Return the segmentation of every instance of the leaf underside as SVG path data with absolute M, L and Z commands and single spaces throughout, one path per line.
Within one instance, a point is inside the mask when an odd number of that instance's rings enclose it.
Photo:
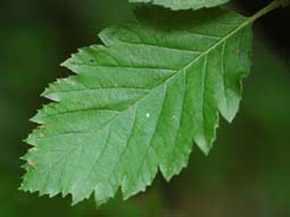
M 214 141 L 220 113 L 226 120 L 231 121 L 237 113 L 241 96 L 241 80 L 250 73 L 251 46 L 252 40 L 251 24 L 248 19 L 234 13 L 217 9 L 195 12 L 171 12 L 163 9 L 145 8 L 137 11 L 138 23 L 113 26 L 99 33 L 104 45 L 95 45 L 81 49 L 62 65 L 77 74 L 67 78 L 58 80 L 46 89 L 43 96 L 56 102 L 44 106 L 31 121 L 40 124 L 27 139 L 27 143 L 33 146 L 23 158 L 27 162 L 24 167 L 27 171 L 23 179 L 21 190 L 54 196 L 60 193 L 64 196 L 71 194 L 74 204 L 88 198 L 94 193 L 97 205 L 104 203 L 115 195 L 120 186 L 125 199 L 141 191 L 151 184 L 159 169 L 166 180 L 169 180 L 186 166 L 194 143 L 198 145 L 204 153 L 208 153 Z M 144 21 L 143 17 L 151 14 L 152 19 Z M 155 19 L 156 15 L 163 19 Z
M 150 3 L 172 9 L 173 10 L 179 10 L 192 9 L 197 10 L 203 8 L 207 8 L 214 7 L 224 4 L 230 1 L 228 0 L 129 0 L 129 2 L 134 3 Z

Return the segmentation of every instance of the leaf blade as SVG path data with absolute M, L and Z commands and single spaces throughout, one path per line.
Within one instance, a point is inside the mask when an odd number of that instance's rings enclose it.
M 94 190 L 97 204 L 102 204 L 115 194 L 120 186 L 125 199 L 146 188 L 151 184 L 159 169 L 168 181 L 173 175 L 178 174 L 187 164 L 194 140 L 204 153 L 208 154 L 214 140 L 220 112 L 226 119 L 231 120 L 238 110 L 241 88 L 241 80 L 249 73 L 250 67 L 251 39 L 251 24 L 249 20 L 233 13 L 217 10 L 210 10 L 206 12 L 193 13 L 182 13 L 177 23 L 171 12 L 165 11 L 164 17 L 169 17 L 166 21 L 148 24 L 143 22 L 136 24 L 115 26 L 105 30 L 99 35 L 106 46 L 93 46 L 82 49 L 63 64 L 77 74 L 61 80 L 53 84 L 44 92 L 43 96 L 58 101 L 44 107 L 33 120 L 43 125 L 28 137 L 27 142 L 36 147 L 23 158 L 29 162 L 26 166 L 27 173 L 24 178 L 22 190 L 36 191 L 53 196 L 58 193 L 73 195 L 73 204 L 88 198 Z M 146 13 L 157 14 L 155 10 L 147 12 L 145 8 Z M 210 27 L 219 25 L 219 30 Z
M 209 8 L 218 6 L 226 3 L 230 1 L 228 0 L 202 0 L 204 1 L 198 0 L 129 0 L 129 2 L 134 3 L 151 3 L 155 5 L 163 6 L 167 8 L 169 8 L 173 10 L 183 10 L 192 9 L 197 10 L 203 8 Z

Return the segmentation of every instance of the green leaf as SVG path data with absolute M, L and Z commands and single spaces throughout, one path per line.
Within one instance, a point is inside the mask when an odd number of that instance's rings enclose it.
M 134 3 L 150 3 L 172 9 L 173 10 L 179 10 L 192 9 L 197 10 L 203 8 L 207 8 L 214 7 L 224 4 L 230 1 L 228 0 L 129 0 L 129 2 Z
M 46 194 L 54 196 L 61 192 L 63 196 L 71 194 L 74 204 L 90 197 L 93 192 L 98 206 L 115 195 L 120 186 L 125 199 L 141 191 L 151 184 L 159 169 L 165 178 L 169 180 L 187 165 L 194 141 L 206 155 L 211 149 L 219 119 L 219 112 L 227 121 L 232 121 L 238 109 L 241 96 L 241 80 L 249 74 L 250 66 L 252 33 L 250 20 L 234 13 L 221 10 L 210 10 L 196 12 L 172 12 L 165 10 L 147 8 L 137 11 L 140 23 L 113 26 L 101 32 L 100 37 L 105 45 L 95 45 L 81 49 L 63 64 L 77 74 L 51 84 L 42 95 L 47 98 L 56 101 L 43 107 L 32 120 L 41 125 L 28 137 L 27 142 L 34 147 L 23 157 L 27 162 L 25 166 L 26 172 L 21 189 L 31 192 L 39 191 L 41 195 Z M 158 20 L 157 16 L 164 18 Z

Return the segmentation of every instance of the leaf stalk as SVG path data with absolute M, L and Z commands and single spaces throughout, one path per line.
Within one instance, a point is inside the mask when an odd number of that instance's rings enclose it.
M 278 8 L 282 6 L 284 6 L 289 5 L 290 1 L 288 0 L 274 0 L 274 1 L 256 13 L 250 17 L 251 22 L 253 22 L 260 18 L 261 17 Z

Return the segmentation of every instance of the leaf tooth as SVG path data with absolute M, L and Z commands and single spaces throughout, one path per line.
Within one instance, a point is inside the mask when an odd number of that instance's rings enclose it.
M 53 102 L 42 106 L 42 108 L 37 110 L 36 116 L 35 114 L 31 119 L 30 117 L 30 120 L 31 122 L 36 123 L 42 125 L 42 124 L 46 124 L 46 122 L 45 117 L 52 112 L 55 111 L 57 106 L 58 106 L 57 102 Z
M 189 162 L 189 157 L 188 157 L 192 151 L 191 150 L 188 154 L 184 155 L 185 159 L 185 160 L 182 161 L 181 166 L 180 166 L 176 164 L 168 166 L 170 167 L 164 168 L 159 166 L 159 170 L 162 174 L 162 175 L 167 182 L 170 182 L 174 176 L 178 176 L 182 171 L 185 167 L 186 168 Z
M 41 124 L 43 123 L 43 121 L 41 117 L 40 112 L 36 112 L 38 113 L 31 118 L 30 117 L 30 121 L 34 123 Z
M 135 191 L 125 190 L 123 186 L 125 185 L 123 184 L 121 185 L 121 189 L 123 194 L 123 200 L 126 200 L 135 195 L 139 193 L 140 192 L 145 192 L 148 187 L 152 185 L 153 181 L 158 173 L 158 167 L 157 170 L 149 177 L 143 177 L 142 181 L 138 185 L 143 187 L 138 187 L 138 190 L 137 187 Z
M 52 93 L 48 91 L 46 92 L 45 92 L 41 95 L 44 97 L 48 99 L 56 102 L 60 102 L 61 100 L 61 96 L 60 98 L 59 94 L 55 93 Z
M 52 99 L 48 96 L 52 93 L 57 89 L 58 89 L 57 86 L 60 85 L 61 85 L 62 80 L 65 80 L 63 79 L 57 79 L 56 81 L 50 84 L 49 85 L 41 94 L 40 96 L 50 99 L 54 101 L 56 101 Z
M 72 71 L 73 72 L 77 73 L 79 71 L 75 70 L 74 65 L 77 64 L 81 64 L 82 62 L 80 58 L 79 59 L 79 54 L 77 53 L 73 54 L 72 53 L 71 57 L 66 60 L 59 65 L 63 67 L 64 67 Z
M 213 147 L 213 144 L 216 139 L 216 132 L 219 126 L 219 116 L 217 112 L 217 120 L 214 124 L 213 133 L 214 131 L 213 137 L 209 140 L 207 140 L 205 135 L 200 136 L 199 138 L 195 138 L 195 142 L 196 142 L 198 146 L 205 155 L 206 156 L 208 156 L 210 152 Z
M 72 57 L 68 59 L 61 63 L 60 66 L 65 67 L 69 69 L 70 67 L 69 66 L 71 65 L 71 61 Z
M 42 115 L 44 112 L 46 106 L 45 107 L 44 105 L 42 109 L 38 109 L 36 114 L 31 118 L 29 120 L 34 123 L 39 124 L 44 124 L 44 119 L 43 121 Z
M 238 110 L 229 108 L 228 107 L 227 112 L 221 112 L 221 113 L 223 117 L 224 118 L 225 118 L 228 123 L 232 123 L 237 114 Z

